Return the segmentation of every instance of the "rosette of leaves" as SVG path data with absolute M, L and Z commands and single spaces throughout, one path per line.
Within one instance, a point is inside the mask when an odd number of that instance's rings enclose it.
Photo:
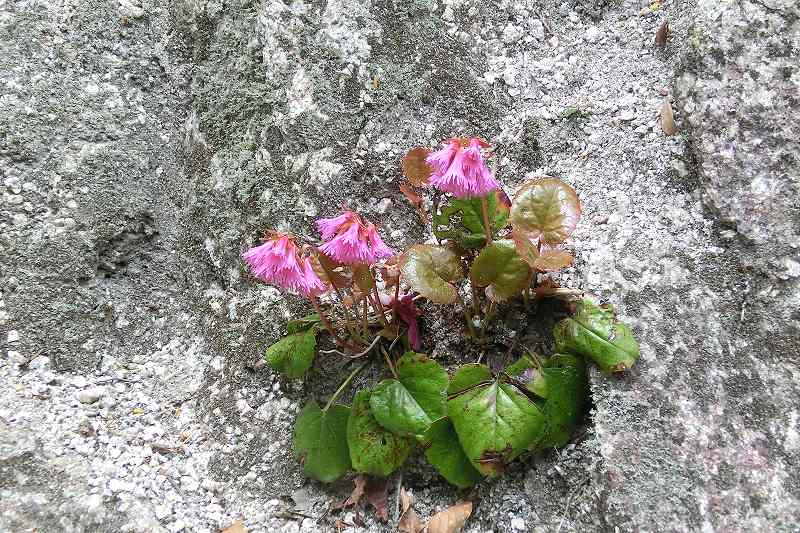
M 462 266 L 459 256 L 447 247 L 422 244 L 418 244 L 410 247 L 402 256 L 399 263 L 400 269 L 404 279 L 413 289 L 435 304 L 454 304 L 458 299 L 457 289 L 452 283 L 463 278 Z
M 486 243 L 486 231 L 483 216 L 481 198 L 471 198 L 469 199 L 452 199 L 449 205 L 443 206 L 438 214 L 433 217 L 432 222 L 434 235 L 440 240 L 449 239 L 463 249 L 468 250 L 480 248 Z M 488 217 L 494 236 L 508 225 L 510 206 L 508 198 L 503 191 L 495 191 L 486 196 L 488 211 Z
M 453 375 L 448 391 L 448 414 L 464 453 L 478 472 L 491 477 L 499 475 L 508 463 L 540 440 L 545 424 L 545 417 L 542 407 L 543 403 L 536 400 L 524 387 L 510 379 L 506 374 L 493 375 L 489 368 L 480 364 L 468 364 L 463 366 Z
M 638 344 L 633 335 L 630 327 L 618 320 L 611 304 L 601 304 L 593 297 L 584 297 L 576 306 L 575 312 L 572 316 L 557 323 L 554 330 L 557 351 L 577 354 L 592 360 L 606 373 L 620 372 L 629 370 L 639 358 L 640 352 Z
M 546 449 L 552 447 L 562 447 L 567 443 L 585 414 L 587 397 L 587 383 L 585 363 L 582 358 L 565 354 L 555 354 L 540 364 L 530 356 L 526 354 L 506 369 L 506 374 L 517 384 L 523 386 L 531 393 L 545 401 L 542 408 L 545 418 L 544 431 L 533 447 L 537 449 Z

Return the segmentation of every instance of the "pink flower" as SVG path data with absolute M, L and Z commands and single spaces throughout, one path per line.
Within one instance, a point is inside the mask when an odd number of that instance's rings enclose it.
M 290 236 L 284 234 L 274 233 L 264 243 L 248 250 L 242 256 L 248 265 L 252 274 L 265 282 L 277 285 L 285 289 L 307 295 L 313 291 L 320 292 L 326 288 L 311 267 L 309 258 L 301 259 L 298 248 Z
M 324 240 L 329 241 L 318 248 L 327 256 L 343 264 L 371 264 L 381 259 L 391 257 L 394 253 L 381 239 L 374 224 L 363 220 L 359 215 L 351 211 L 346 211 L 337 217 L 317 220 L 317 225 L 322 234 Z
M 429 154 L 426 161 L 433 169 L 430 179 L 430 183 L 443 191 L 451 193 L 458 198 L 482 197 L 491 191 L 499 188 L 499 184 L 486 165 L 481 152 L 482 141 L 477 138 L 471 138 L 468 142 L 458 139 L 452 139 L 440 150 Z

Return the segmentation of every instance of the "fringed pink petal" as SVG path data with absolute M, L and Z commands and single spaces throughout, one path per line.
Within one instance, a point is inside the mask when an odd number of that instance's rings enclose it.
M 384 243 L 377 231 L 377 229 L 373 224 L 369 224 L 367 231 L 367 235 L 374 256 L 376 260 L 385 259 L 394 256 L 395 252 Z
M 332 239 L 344 224 L 355 221 L 357 215 L 350 211 L 346 211 L 337 217 L 329 218 L 325 218 L 317 220 L 316 224 L 322 235 L 322 239 L 326 241 Z
M 444 144 L 442 149 L 431 153 L 426 157 L 426 161 L 432 168 L 431 179 L 436 179 L 441 177 L 451 165 L 452 161 L 456 154 L 460 149 L 460 145 L 458 139 L 451 139 L 448 143 Z
M 312 295 L 316 296 L 323 293 L 327 290 L 326 286 L 314 271 L 311 263 L 311 259 L 307 257 L 308 258 L 303 259 L 303 263 L 302 267 L 304 279 L 304 284 L 301 290 L 302 293 L 307 296 Z

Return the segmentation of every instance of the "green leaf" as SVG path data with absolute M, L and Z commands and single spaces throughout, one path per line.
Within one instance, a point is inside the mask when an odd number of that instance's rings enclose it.
M 332 405 L 327 411 L 323 411 L 314 400 L 310 400 L 299 414 L 295 423 L 293 442 L 293 450 L 295 458 L 301 461 L 305 474 L 322 482 L 331 482 L 341 477 L 350 469 L 351 463 L 346 432 L 347 424 L 350 413 L 350 408 L 342 405 Z
M 477 470 L 483 474 L 494 477 L 502 472 L 506 464 L 542 438 L 545 418 L 540 408 L 535 404 L 513 384 L 505 382 L 499 377 L 491 381 L 473 385 L 452 397 L 448 402 L 448 412 L 465 453 Z M 475 369 L 470 369 L 472 378 L 479 377 Z M 487 367 L 482 374 L 490 373 Z
M 425 455 L 428 460 L 448 482 L 460 488 L 466 488 L 472 486 L 481 480 L 482 476 L 472 465 L 462 448 L 452 423 L 449 418 L 441 418 L 433 423 L 426 433 L 425 438 L 429 445 L 425 451 Z
M 593 298 L 587 297 L 580 301 L 573 316 L 557 323 L 553 331 L 558 352 L 566 352 L 581 355 L 594 361 L 606 373 L 626 371 L 634 365 L 640 354 L 639 347 L 629 327 L 617 320 L 613 307 L 609 304 L 599 305 Z
M 448 378 L 447 373 L 441 365 L 427 356 L 408 351 L 396 362 L 397 377 L 433 421 L 446 415 L 446 391 L 448 384 Z
M 531 268 L 518 254 L 513 240 L 507 239 L 505 240 L 495 241 L 483 249 L 474 262 L 471 269 L 471 278 L 477 286 L 490 286 L 492 297 L 497 300 L 504 300 L 519 294 L 530 282 Z
M 431 424 L 431 419 L 405 387 L 397 379 L 389 379 L 380 382 L 374 389 L 370 398 L 370 406 L 372 414 L 381 426 L 395 433 L 402 435 L 422 435 Z
M 399 359 L 396 368 L 398 379 L 384 380 L 376 386 L 370 399 L 372 414 L 383 427 L 401 435 L 423 435 L 433 421 L 444 416 L 446 412 L 446 390 L 448 381 L 446 372 L 439 364 L 422 354 L 408 352 Z
M 505 369 L 505 373 L 518 383 L 534 394 L 542 398 L 547 398 L 548 394 L 547 386 L 547 382 L 542 372 L 542 370 L 532 357 L 526 354 L 511 365 Z
M 454 395 L 476 385 L 493 380 L 493 376 L 489 368 L 484 365 L 476 363 L 471 363 L 460 366 L 451 378 L 449 386 L 447 391 L 448 395 Z
M 316 339 L 314 327 L 305 331 L 288 335 L 272 345 L 267 350 L 265 355 L 269 366 L 286 376 L 293 379 L 302 377 L 312 365 L 316 347 Z
M 286 328 L 288 334 L 293 334 L 305 331 L 313 327 L 318 327 L 321 322 L 321 318 L 318 314 L 314 313 L 301 318 L 292 320 L 288 322 Z
M 456 289 L 450 282 L 456 281 L 462 278 L 461 263 L 457 254 L 445 247 L 421 244 L 417 244 L 409 248 L 403 255 L 400 261 L 400 267 L 402 275 L 412 288 L 434 303 L 441 304 L 453 304 L 459 299 Z
M 463 249 L 474 249 L 479 248 L 485 244 L 486 238 L 482 207 L 480 198 L 472 198 L 470 199 L 453 199 L 450 205 L 442 207 L 439 214 L 435 215 L 432 220 L 434 233 L 438 239 L 451 239 Z M 509 215 L 509 208 L 500 196 L 507 198 L 503 192 L 494 191 L 487 196 L 487 210 L 494 235 L 507 226 Z
M 545 435 L 541 441 L 536 444 L 537 449 L 543 449 L 553 447 L 560 448 L 566 444 L 585 415 L 587 396 L 587 381 L 585 363 L 582 358 L 564 354 L 555 354 L 544 363 L 542 372 L 547 385 L 547 399 L 544 406 L 544 411 L 546 420 Z
M 550 177 L 531 181 L 524 185 L 517 193 L 512 204 L 510 218 L 511 222 L 516 232 L 524 232 L 532 240 L 541 239 L 544 243 L 555 244 L 565 241 L 572 233 L 576 227 L 581 213 L 580 201 L 574 189 L 561 180 Z
M 372 391 L 365 389 L 358 392 L 354 398 L 350 416 L 347 425 L 347 438 L 353 469 L 358 472 L 385 477 L 389 475 L 402 465 L 410 453 L 412 441 L 408 438 L 394 434 L 380 426 L 373 416 L 370 409 L 370 398 Z

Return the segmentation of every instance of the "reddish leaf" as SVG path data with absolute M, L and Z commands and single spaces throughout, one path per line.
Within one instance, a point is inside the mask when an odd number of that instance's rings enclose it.
M 392 301 L 391 306 L 397 313 L 400 318 L 408 325 L 408 334 L 409 342 L 414 351 L 419 351 L 421 346 L 421 341 L 419 333 L 419 329 L 417 319 L 422 313 L 414 304 L 411 295 L 404 295 L 398 300 Z
M 534 267 L 535 263 L 539 256 L 538 248 L 525 234 L 514 231 L 512 231 L 512 238 L 514 241 L 517 252 L 521 259 L 527 263 L 532 267 Z
M 428 181 L 431 174 L 431 168 L 425 161 L 430 151 L 421 147 L 414 147 L 403 157 L 402 163 L 403 173 L 412 185 L 419 186 L 424 186 L 428 185 Z
M 366 488 L 366 498 L 371 507 L 374 509 L 379 520 L 385 523 L 388 522 L 388 479 L 383 478 L 369 477 Z
M 364 494 L 367 481 L 367 476 L 362 474 L 357 476 L 354 480 L 354 488 L 349 497 L 345 501 L 342 506 L 344 507 L 348 507 L 357 505 L 360 501 Z
M 423 224 L 427 224 L 428 220 L 428 215 L 424 205 L 423 199 L 417 194 L 411 186 L 403 182 L 399 187 L 400 190 L 406 198 L 416 209 L 419 217 Z
M 570 253 L 565 250 L 556 248 L 544 247 L 532 266 L 539 271 L 555 271 L 567 267 L 572 264 L 573 258 Z

